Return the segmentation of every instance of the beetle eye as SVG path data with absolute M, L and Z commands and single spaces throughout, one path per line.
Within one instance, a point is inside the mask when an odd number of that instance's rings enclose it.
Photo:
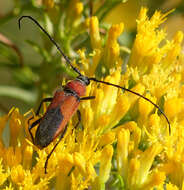
M 76 78 L 78 79 L 85 83 L 86 86 L 90 84 L 90 81 L 88 77 L 81 75 Z

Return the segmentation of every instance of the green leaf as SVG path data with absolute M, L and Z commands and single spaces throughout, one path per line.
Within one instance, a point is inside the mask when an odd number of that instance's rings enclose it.
M 36 94 L 32 92 L 24 90 L 20 88 L 11 86 L 0 86 L 0 96 L 2 96 L 18 99 L 22 101 L 23 101 L 29 105 L 30 105 L 34 103 L 36 99 Z
M 32 88 L 35 83 L 39 81 L 39 75 L 35 72 L 33 72 L 31 68 L 27 66 L 26 67 L 19 69 L 21 68 L 15 69 L 12 71 L 14 79 L 21 85 L 28 88 L 28 87 L 31 88 Z
M 17 58 L 16 54 L 11 50 L 9 49 L 11 48 L 4 46 L 6 45 L 0 44 L 0 48 L 1 56 L 3 59 L 3 60 L 7 60 L 3 62 L 3 65 L 10 67 L 18 67 L 16 66 L 20 67 L 19 60 Z
M 26 40 L 27 43 L 32 46 L 33 49 L 38 53 L 48 62 L 50 62 L 52 58 L 51 57 L 47 51 L 45 51 L 47 50 L 43 48 L 38 45 L 37 43 L 30 40 Z
M 118 189 L 123 190 L 125 190 L 125 186 L 123 178 L 118 172 L 112 172 L 114 176 L 114 179 L 112 183 L 111 184 L 112 187 L 118 187 Z

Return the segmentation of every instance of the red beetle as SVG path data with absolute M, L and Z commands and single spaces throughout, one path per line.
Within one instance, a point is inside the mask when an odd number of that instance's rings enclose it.
M 42 100 L 36 114 L 38 116 L 43 102 L 51 102 L 47 109 L 47 110 L 43 117 L 33 122 L 31 126 L 29 126 L 29 132 L 31 136 L 32 141 L 35 145 L 41 149 L 46 147 L 55 139 L 61 134 L 60 138 L 51 151 L 48 155 L 45 164 L 45 173 L 47 173 L 47 167 L 48 161 L 51 155 L 60 141 L 63 137 L 65 133 L 67 128 L 67 124 L 71 117 L 77 112 L 78 118 L 78 122 L 76 126 L 80 123 L 81 119 L 81 115 L 78 109 L 79 104 L 81 100 L 87 100 L 96 98 L 93 96 L 83 97 L 86 92 L 86 86 L 90 84 L 90 81 L 94 81 L 97 82 L 116 87 L 134 94 L 144 99 L 152 104 L 163 114 L 166 119 L 169 126 L 169 134 L 171 130 L 170 127 L 170 123 L 167 117 L 161 109 L 157 105 L 147 98 L 138 93 L 125 88 L 118 85 L 103 81 L 101 81 L 95 78 L 89 78 L 81 74 L 79 70 L 73 66 L 70 60 L 63 52 L 58 45 L 54 40 L 36 20 L 30 16 L 22 16 L 18 22 L 20 30 L 20 23 L 23 18 L 28 18 L 32 20 L 48 37 L 53 43 L 65 59 L 66 61 L 77 74 L 78 72 L 78 76 L 76 79 L 69 82 L 64 86 L 62 90 L 57 90 L 55 93 L 53 98 L 46 98 Z M 34 138 L 31 129 L 33 128 L 38 125 L 35 136 Z M 33 119 L 33 117 L 28 120 L 28 124 L 32 118 Z

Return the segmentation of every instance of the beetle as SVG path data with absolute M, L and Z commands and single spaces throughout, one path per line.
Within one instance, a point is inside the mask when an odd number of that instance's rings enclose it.
M 45 167 L 45 173 L 47 173 L 47 167 L 48 161 L 53 152 L 63 137 L 67 129 L 67 124 L 72 116 L 77 112 L 78 121 L 75 127 L 77 127 L 81 120 L 81 116 L 80 112 L 78 108 L 80 101 L 94 99 L 96 96 L 91 96 L 85 97 L 86 88 L 90 83 L 92 81 L 103 84 L 108 85 L 127 91 L 136 95 L 144 99 L 149 102 L 157 108 L 165 118 L 168 124 L 169 128 L 169 134 L 171 129 L 169 120 L 165 114 L 158 105 L 154 103 L 149 99 L 138 93 L 124 87 L 104 81 L 99 80 L 93 77 L 90 78 L 81 74 L 81 73 L 77 68 L 73 66 L 70 60 L 64 53 L 59 46 L 55 41 L 48 33 L 33 17 L 29 16 L 23 16 L 18 19 L 19 30 L 21 27 L 21 21 L 23 18 L 27 18 L 31 20 L 45 33 L 61 54 L 65 58 L 66 62 L 78 75 L 75 79 L 69 82 L 60 90 L 56 91 L 53 97 L 43 99 L 40 104 L 36 113 L 36 115 L 39 115 L 40 110 L 44 102 L 51 102 L 47 109 L 46 113 L 39 119 L 33 122 L 29 127 L 29 131 L 33 144 L 37 146 L 38 148 L 42 149 L 46 147 L 60 135 L 59 139 L 52 149 L 50 153 L 48 154 L 46 159 L 44 169 Z M 38 125 L 35 136 L 34 138 L 31 130 Z M 34 118 L 32 117 L 28 121 L 29 124 L 29 121 Z

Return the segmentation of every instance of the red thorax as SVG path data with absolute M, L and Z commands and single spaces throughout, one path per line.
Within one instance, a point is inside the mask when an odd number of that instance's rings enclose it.
M 82 81 L 78 80 L 73 80 L 69 82 L 66 84 L 66 87 L 76 92 L 78 96 L 84 96 L 86 92 L 86 86 Z

